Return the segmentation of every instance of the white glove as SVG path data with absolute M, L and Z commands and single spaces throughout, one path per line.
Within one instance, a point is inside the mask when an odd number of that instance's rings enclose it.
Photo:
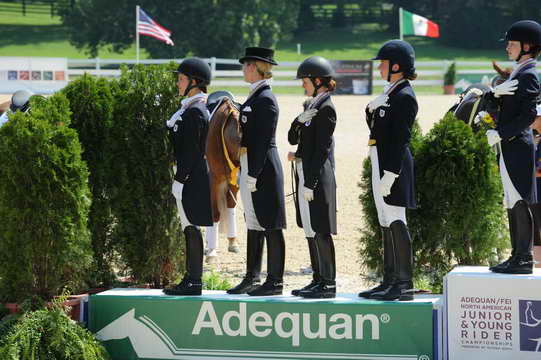
M 492 146 L 500 142 L 501 140 L 501 138 L 496 130 L 487 130 L 486 135 L 489 146 Z
M 180 109 L 172 115 L 170 119 L 166 121 L 166 125 L 169 129 L 170 128 L 174 127 L 175 123 L 180 120 L 182 120 L 181 113 L 182 113 L 182 109 Z
M 474 119 L 474 124 L 478 124 L 481 123 L 483 117 L 487 115 L 489 113 L 485 111 L 480 111 L 476 116 Z
M 8 117 L 8 113 L 7 111 L 3 113 L 0 117 L 0 126 L 1 126 L 9 120 Z
M 517 88 L 518 84 L 518 80 L 514 79 L 513 80 L 509 80 L 502 83 L 493 88 L 492 91 L 493 92 L 495 97 L 498 98 L 503 95 L 513 95 L 515 92 Z
M 314 198 L 314 194 L 313 190 L 306 187 L 303 187 L 303 196 L 305 200 L 309 202 L 313 200 Z
M 247 176 L 246 184 L 247 188 L 250 192 L 254 192 L 257 191 L 256 185 L 257 181 L 257 179 L 253 177 L 249 176 Z
M 387 196 L 391 193 L 391 189 L 393 184 L 395 180 L 399 175 L 389 171 L 385 170 L 383 176 L 380 181 L 380 191 L 383 197 Z
M 387 103 L 389 97 L 385 94 L 380 95 L 370 102 L 369 102 L 367 106 L 370 113 L 371 113 L 378 108 L 384 106 L 382 107 L 387 107 L 389 106 L 388 101 Z
M 183 184 L 175 180 L 173 183 L 172 188 L 172 193 L 177 200 L 179 200 L 182 198 Z
M 297 118 L 297 121 L 303 124 L 309 121 L 317 114 L 318 110 L 316 109 L 309 109 L 300 114 Z

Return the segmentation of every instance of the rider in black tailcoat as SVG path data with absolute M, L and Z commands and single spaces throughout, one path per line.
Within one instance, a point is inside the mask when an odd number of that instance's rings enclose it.
M 367 105 L 366 118 L 370 130 L 369 147 L 372 170 L 372 188 L 383 238 L 384 274 L 382 283 L 375 288 L 361 292 L 358 296 L 380 300 L 413 300 L 412 266 L 413 267 L 411 240 L 406 221 L 406 208 L 412 209 L 416 207 L 414 187 L 414 169 L 413 158 L 409 148 L 412 127 L 416 118 L 418 107 L 414 91 L 409 81 L 416 78 L 414 63 L 415 57 L 414 51 L 410 44 L 401 40 L 390 40 L 383 45 L 374 59 L 382 61 L 379 66 L 380 73 L 389 83 L 382 94 Z
M 177 201 L 177 205 L 186 243 L 186 274 L 183 279 L 178 285 L 164 290 L 167 295 L 201 295 L 202 285 L 203 240 L 199 226 L 209 226 L 213 225 L 210 201 L 210 188 L 208 170 L 205 158 L 205 147 L 208 128 L 209 115 L 206 105 L 206 86 L 210 83 L 211 73 L 209 65 L 201 59 L 195 58 L 190 58 L 183 61 L 176 72 L 178 76 L 177 86 L 181 95 L 185 97 L 181 104 L 181 108 L 166 122 L 170 131 L 176 159 L 176 170 L 172 192 Z
M 335 90 L 336 83 L 333 79 L 333 70 L 331 64 L 325 59 L 318 56 L 307 58 L 297 69 L 297 79 L 302 79 L 304 88 L 307 95 L 311 95 L 312 99 L 306 104 L 305 111 L 294 120 L 288 133 L 288 140 L 291 145 L 298 145 L 294 161 L 295 167 L 296 195 L 295 202 L 297 213 L 297 222 L 304 230 L 307 239 L 313 273 L 312 282 L 303 288 L 291 291 L 293 295 L 309 298 L 331 298 L 336 296 L 336 275 L 335 252 L 332 234 L 336 234 L 336 183 L 333 162 L 333 135 L 336 124 L 336 112 L 329 93 Z
M 242 130 L 241 167 L 239 186 L 248 230 L 247 243 L 247 272 L 241 283 L 227 292 L 231 294 L 247 293 L 252 296 L 282 295 L 285 254 L 285 243 L 282 229 L 286 227 L 283 171 L 276 145 L 275 135 L 279 116 L 279 107 L 268 81 L 272 76 L 272 65 L 277 65 L 273 58 L 274 50 L 265 48 L 251 47 L 246 49 L 246 55 L 239 60 L 243 66 L 244 80 L 250 83 L 250 94 L 240 109 L 240 117 Z M 267 269 L 268 275 L 264 284 L 260 285 L 260 276 L 263 245 L 265 237 L 267 241 Z
M 504 39 L 507 43 L 506 50 L 510 59 L 516 61 L 517 65 L 511 74 L 508 80 L 493 89 L 493 95 L 499 103 L 499 111 L 496 130 L 487 130 L 487 137 L 489 145 L 496 145 L 498 149 L 498 158 L 501 176 L 504 189 L 504 200 L 508 212 L 512 249 L 511 257 L 501 264 L 491 267 L 491 271 L 499 273 L 524 274 L 532 274 L 533 262 L 532 252 L 533 236 L 533 219 L 528 205 L 536 202 L 535 164 L 533 135 L 530 126 L 536 118 L 536 101 L 541 89 L 536 69 L 536 59 L 541 50 L 541 25 L 534 21 L 525 20 L 514 23 L 509 29 Z

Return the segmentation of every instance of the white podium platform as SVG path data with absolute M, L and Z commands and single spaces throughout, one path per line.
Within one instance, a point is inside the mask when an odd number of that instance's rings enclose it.
M 512 275 L 491 273 L 486 267 L 457 267 L 444 278 L 444 291 L 446 299 L 446 351 L 449 360 L 541 360 L 541 269 L 534 269 L 533 275 Z

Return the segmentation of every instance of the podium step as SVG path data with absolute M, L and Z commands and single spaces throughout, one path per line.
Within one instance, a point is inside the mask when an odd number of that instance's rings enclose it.
M 360 359 L 427 360 L 438 359 L 441 349 L 442 311 L 443 300 L 440 296 L 418 296 L 412 302 L 383 302 L 360 299 L 353 294 L 337 294 L 336 299 L 304 299 L 292 296 L 252 297 L 245 295 L 229 295 L 221 291 L 204 291 L 203 296 L 165 296 L 160 290 L 142 289 L 113 289 L 90 297 L 89 305 L 89 327 L 105 345 L 113 359 L 346 359 Z
M 485 267 L 458 267 L 445 276 L 446 311 L 447 325 L 446 329 L 447 347 L 446 352 L 449 360 L 507 360 L 511 359 L 530 360 L 541 360 L 541 269 L 534 269 L 533 275 L 513 275 L 492 273 Z

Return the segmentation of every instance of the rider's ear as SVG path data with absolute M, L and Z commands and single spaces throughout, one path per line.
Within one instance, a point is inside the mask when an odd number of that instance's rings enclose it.
M 398 72 L 400 68 L 399 64 L 393 64 L 392 69 L 393 72 Z

